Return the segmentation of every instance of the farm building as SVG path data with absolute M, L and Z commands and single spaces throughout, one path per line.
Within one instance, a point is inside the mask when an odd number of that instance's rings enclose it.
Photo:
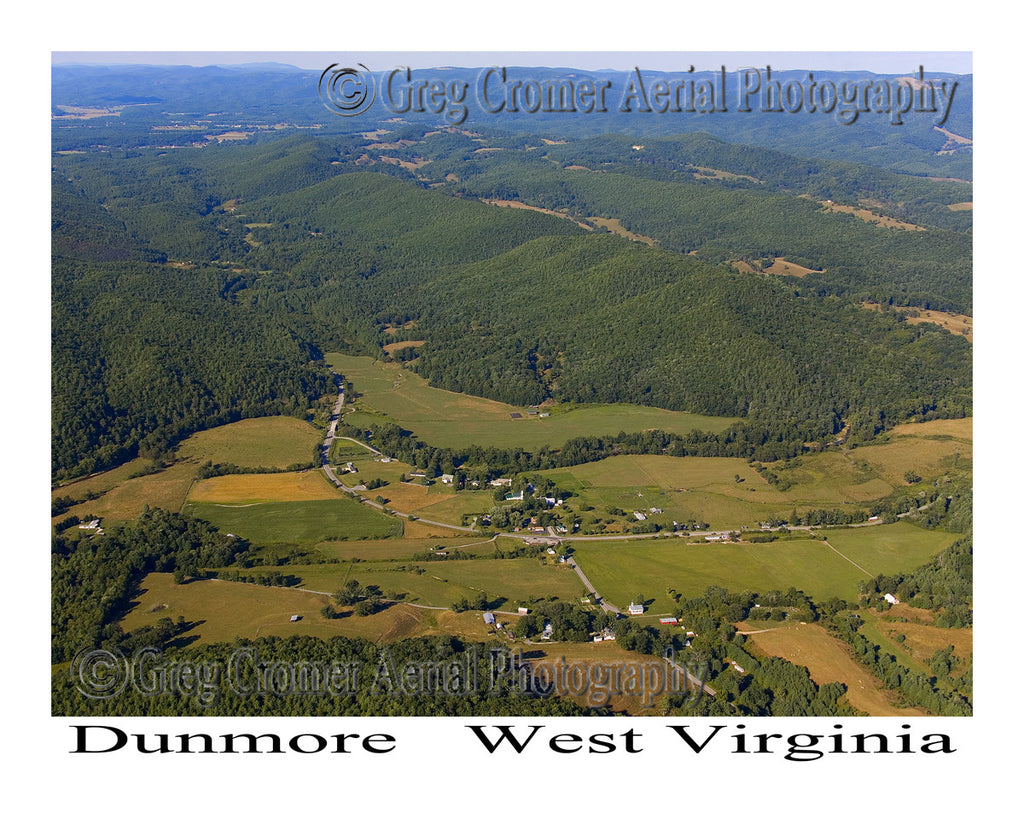
M 642 615 L 644 612 L 644 606 L 635 602 L 631 602 L 628 608 L 628 613 L 631 615 Z
M 529 612 L 528 608 L 520 606 L 517 613 L 521 615 L 527 615 Z
M 638 521 L 642 521 L 646 520 L 646 516 L 643 512 L 637 511 L 633 511 L 633 515 Z
M 454 475 L 445 473 L 441 475 L 441 480 L 443 484 L 452 484 L 454 480 Z
M 296 622 L 301 620 L 301 615 L 292 615 L 290 618 L 290 622 Z
M 659 618 L 659 623 L 665 625 L 673 625 L 678 623 L 677 618 L 673 617 L 665 617 L 663 618 Z
M 884 599 L 892 605 L 899 604 L 900 601 L 891 593 L 884 593 Z
M 485 612 L 483 616 L 484 622 L 489 625 L 495 625 L 495 615 L 491 612 Z

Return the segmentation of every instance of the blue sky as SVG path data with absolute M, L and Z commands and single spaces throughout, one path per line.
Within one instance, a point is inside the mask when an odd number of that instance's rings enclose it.
M 364 62 L 372 69 L 383 69 L 400 65 L 421 68 L 442 66 L 537 65 L 595 70 L 603 68 L 627 69 L 637 66 L 649 70 L 685 70 L 692 64 L 699 70 L 716 69 L 723 65 L 729 70 L 769 65 L 778 70 L 822 70 L 859 69 L 882 73 L 911 74 L 921 65 L 928 72 L 972 73 L 972 53 L 963 51 L 851 51 L 847 52 L 743 51 L 596 51 L 592 52 L 542 51 L 350 51 L 316 51 L 71 51 L 51 52 L 52 63 L 203 65 L 275 62 L 318 70 L 333 62 Z

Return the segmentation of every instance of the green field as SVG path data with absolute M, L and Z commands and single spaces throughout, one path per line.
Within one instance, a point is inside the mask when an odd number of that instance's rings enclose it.
M 324 435 L 305 421 L 289 417 L 275 416 L 249 419 L 200 432 L 190 437 L 180 446 L 177 454 L 180 459 L 192 459 L 200 462 L 233 463 L 241 467 L 260 467 L 283 468 L 299 463 L 307 463 L 313 460 L 315 447 Z
M 865 568 L 873 575 L 906 572 L 925 564 L 934 554 L 951 545 L 960 535 L 942 531 L 923 529 L 908 522 L 899 522 L 892 525 L 823 530 L 830 545 L 847 557 Z
M 329 353 L 324 357 L 330 365 L 352 383 L 356 392 L 355 411 L 345 415 L 345 423 L 357 426 L 390 421 L 413 432 L 423 441 L 433 446 L 454 448 L 475 445 L 533 450 L 545 446 L 559 446 L 571 438 L 657 429 L 682 434 L 698 429 L 714 432 L 723 430 L 740 419 L 704 416 L 631 405 L 561 405 L 544 409 L 551 417 L 527 416 L 527 408 L 512 406 L 489 400 L 432 388 L 423 378 L 397 364 L 381 362 L 371 358 Z M 511 413 L 519 413 L 523 418 L 511 419 Z
M 575 558 L 597 590 L 616 606 L 623 607 L 639 594 L 655 600 L 652 612 L 670 611 L 673 606 L 665 590 L 671 588 L 685 596 L 700 596 L 708 585 L 718 585 L 735 591 L 748 590 L 757 591 L 784 590 L 792 586 L 820 601 L 834 596 L 849 600 L 856 599 L 859 582 L 881 573 L 891 573 L 915 568 L 952 543 L 958 536 L 945 532 L 924 530 L 903 522 L 891 525 L 828 531 L 828 544 L 813 538 L 782 540 L 764 544 L 728 543 L 689 544 L 679 537 L 645 541 L 576 541 Z
M 714 529 L 737 529 L 773 518 L 787 519 L 792 509 L 800 512 L 820 508 L 861 508 L 867 503 L 887 497 L 904 484 L 903 473 L 913 465 L 925 481 L 942 474 L 956 457 L 961 467 L 969 467 L 970 445 L 948 437 L 929 439 L 900 436 L 889 442 L 847 450 L 805 454 L 791 461 L 766 464 L 769 470 L 791 485 L 783 491 L 772 485 L 744 459 L 642 455 L 614 456 L 601 461 L 540 473 L 554 481 L 560 489 L 573 492 L 575 509 L 594 508 L 581 516 L 584 526 L 601 516 L 607 521 L 610 507 L 624 510 L 630 524 L 632 511 L 642 511 L 651 521 L 670 529 L 673 521 L 704 521 Z M 663 513 L 651 514 L 651 508 L 663 509 Z
M 575 509 L 594 508 L 581 516 L 584 525 L 598 518 L 608 521 L 610 509 L 622 509 L 626 514 L 628 523 L 633 523 L 632 511 L 642 511 L 649 520 L 671 529 L 673 520 L 707 522 L 714 529 L 741 528 L 772 517 L 787 517 L 792 509 L 802 510 L 824 504 L 837 505 L 850 495 L 834 486 L 814 485 L 806 489 L 796 487 L 784 493 L 768 484 L 745 459 L 629 455 L 612 457 L 597 462 L 541 473 L 555 482 L 559 488 L 573 492 L 571 503 Z M 881 497 L 891 492 L 891 486 L 883 483 L 872 496 Z M 662 509 L 662 513 L 651 513 L 652 508 Z
M 311 545 L 330 540 L 357 540 L 363 538 L 383 538 L 400 536 L 403 524 L 400 519 L 383 514 L 348 498 L 334 500 L 304 501 L 239 505 L 227 505 L 207 503 L 190 503 L 186 505 L 186 513 L 210 522 L 223 532 L 231 532 L 256 543 L 291 543 L 299 545 Z
M 327 559 L 372 561 L 409 560 L 416 554 L 428 551 L 432 546 L 439 545 L 448 550 L 464 551 L 468 553 L 490 555 L 496 550 L 491 538 L 478 537 L 428 538 L 411 538 L 351 541 L 327 541 L 316 544 L 315 549 Z
M 515 610 L 515 601 L 536 598 L 554 597 L 564 600 L 578 599 L 585 591 L 575 572 L 565 566 L 542 565 L 536 558 L 486 559 L 456 560 L 415 563 L 369 562 L 341 564 L 287 565 L 287 572 L 302 578 L 302 587 L 313 591 L 336 592 L 349 579 L 357 579 L 362 585 L 378 585 L 387 597 L 400 597 L 405 602 L 429 606 L 446 607 L 464 597 L 472 600 L 481 590 L 492 600 L 503 597 L 506 601 L 501 608 Z M 412 571 L 410 567 L 422 568 L 423 572 Z

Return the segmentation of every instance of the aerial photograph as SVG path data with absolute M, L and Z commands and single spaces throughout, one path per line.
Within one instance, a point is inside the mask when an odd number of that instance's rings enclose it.
M 824 717 L 853 728 L 861 717 L 964 717 L 973 715 L 973 73 L 971 52 L 343 52 L 52 52 L 50 69 L 51 715 L 93 724 L 118 717 L 611 717 L 611 725 L 677 718 Z M 76 741 L 101 748 L 125 738 L 112 729 Z

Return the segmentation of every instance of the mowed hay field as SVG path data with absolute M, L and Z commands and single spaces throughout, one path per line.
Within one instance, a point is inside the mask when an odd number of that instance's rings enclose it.
M 207 521 L 222 531 L 239 535 L 256 544 L 289 543 L 300 545 L 312 545 L 329 540 L 398 537 L 403 533 L 401 519 L 378 512 L 347 496 L 328 500 L 277 502 L 256 502 L 236 505 L 190 502 L 185 506 L 185 513 Z
M 154 624 L 163 617 L 175 619 L 180 616 L 195 626 L 183 635 L 200 643 L 232 642 L 236 637 L 252 637 L 305 635 L 326 638 L 336 636 L 361 637 L 376 642 L 423 635 L 456 634 L 469 639 L 484 640 L 488 630 L 479 612 L 456 613 L 417 608 L 406 604 L 395 604 L 370 617 L 359 617 L 352 614 L 335 619 L 325 619 L 320 611 L 330 600 L 329 596 L 291 588 L 266 587 L 243 583 L 209 580 L 176 585 L 171 574 L 153 573 L 143 578 L 141 593 L 121 624 L 126 631 Z M 294 614 L 302 619 L 291 623 Z
M 200 502 L 234 504 L 258 502 L 316 500 L 336 499 L 343 496 L 342 492 L 328 482 L 324 474 L 317 469 L 303 472 L 259 474 L 236 474 L 220 476 L 196 482 L 189 494 L 189 501 Z
M 453 536 L 442 538 L 413 538 L 407 536 L 399 539 L 348 541 L 328 541 L 316 544 L 315 549 L 326 558 L 347 561 L 355 559 L 366 561 L 411 560 L 414 554 L 426 552 L 438 544 L 446 550 L 464 551 L 469 553 L 489 555 L 495 552 L 494 538 L 468 537 Z
M 828 543 L 810 538 L 777 541 L 770 543 L 720 543 L 690 544 L 680 538 L 666 538 L 647 541 L 574 541 L 576 560 L 600 593 L 621 609 L 640 593 L 654 599 L 652 613 L 670 612 L 674 606 L 665 589 L 671 588 L 687 597 L 701 596 L 708 585 L 718 585 L 734 591 L 750 590 L 760 592 L 797 588 L 819 601 L 834 597 L 855 601 L 860 581 L 881 573 L 904 571 L 917 567 L 953 542 L 957 536 L 945 532 L 924 530 L 904 522 L 853 529 L 828 530 Z
M 853 659 L 847 647 L 820 626 L 813 624 L 791 623 L 775 626 L 766 626 L 760 623 L 738 623 L 737 628 L 743 632 L 749 632 L 746 649 L 755 655 L 779 657 L 807 668 L 812 678 L 819 686 L 831 682 L 842 682 L 848 687 L 845 697 L 851 706 L 871 716 L 922 716 L 926 713 L 918 709 L 896 707 L 880 681 Z
M 534 449 L 544 446 L 558 446 L 573 437 L 633 432 L 654 428 L 684 434 L 695 429 L 721 431 L 739 419 L 710 417 L 630 405 L 558 406 L 543 410 L 551 417 L 528 416 L 526 408 L 433 388 L 421 377 L 395 363 L 384 363 L 371 358 L 330 353 L 324 356 L 330 365 L 352 383 L 359 396 L 355 403 L 356 411 L 345 415 L 345 422 L 355 426 L 390 421 L 408 429 L 432 446 L 458 448 L 472 445 Z M 519 413 L 522 417 L 514 420 L 511 413 Z

